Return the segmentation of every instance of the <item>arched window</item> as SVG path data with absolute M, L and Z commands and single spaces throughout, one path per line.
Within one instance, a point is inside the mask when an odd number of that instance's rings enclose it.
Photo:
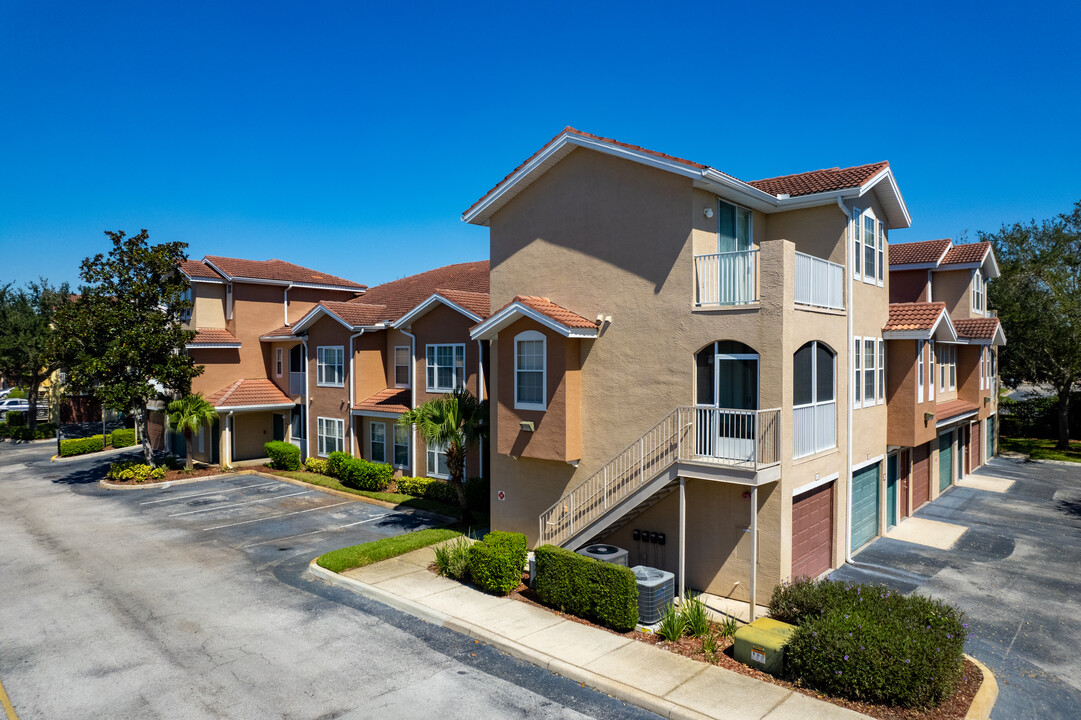
M 811 341 L 802 346 L 793 356 L 793 457 L 801 457 L 836 447 L 836 355 L 827 345 L 817 341 Z
M 531 330 L 517 334 L 514 339 L 515 373 L 515 409 L 546 411 L 546 338 L 542 333 Z

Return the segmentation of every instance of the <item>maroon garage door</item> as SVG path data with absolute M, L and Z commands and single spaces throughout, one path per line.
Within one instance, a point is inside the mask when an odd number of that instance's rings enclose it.
M 970 455 L 973 470 L 982 465 L 982 455 L 981 440 L 982 436 L 981 427 L 981 423 L 977 422 L 971 426 L 971 442 Z
M 929 500 L 930 486 L 930 444 L 926 443 L 913 449 L 912 492 L 912 508 L 914 511 Z
M 830 482 L 793 498 L 792 524 L 792 577 L 816 577 L 832 567 L 833 516 L 833 491 L 834 483 Z

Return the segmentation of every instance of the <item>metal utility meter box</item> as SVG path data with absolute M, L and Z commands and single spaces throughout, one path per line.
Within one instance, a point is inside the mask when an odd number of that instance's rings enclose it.
M 736 660 L 754 668 L 779 676 L 783 670 L 783 649 L 789 638 L 796 628 L 792 625 L 768 618 L 761 618 L 737 630 L 734 638 L 733 653 Z

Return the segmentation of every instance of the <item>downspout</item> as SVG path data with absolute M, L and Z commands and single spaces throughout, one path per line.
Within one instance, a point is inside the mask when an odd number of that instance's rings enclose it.
M 845 533 L 845 545 L 844 554 L 846 562 L 852 562 L 851 545 L 852 520 L 851 515 L 851 502 L 853 483 L 853 465 L 852 450 L 854 386 L 853 379 L 853 342 L 854 336 L 853 313 L 853 264 L 852 251 L 853 239 L 851 235 L 851 211 L 839 196 L 836 201 L 846 220 L 846 256 L 852 259 L 846 265 L 846 304 L 847 326 L 847 351 L 850 358 L 847 371 L 849 388 L 847 399 L 846 460 L 845 476 L 846 480 Z
M 400 332 L 410 338 L 411 342 L 411 353 L 410 386 L 411 395 L 410 410 L 415 409 L 416 405 L 416 385 L 417 381 L 416 374 L 416 338 L 412 333 L 402 328 L 399 328 Z M 415 477 L 417 468 L 416 463 L 416 426 L 414 423 L 411 428 L 410 463 L 410 471 Z
M 305 382 L 305 388 L 303 408 L 303 416 L 305 440 L 305 457 L 311 457 L 310 448 L 310 420 L 309 416 L 310 396 L 310 374 L 309 370 L 310 362 L 308 355 L 308 347 L 306 339 L 302 339 L 302 345 L 304 356 Z
M 484 402 L 484 380 L 483 353 L 482 340 L 478 338 L 477 342 L 478 346 L 478 400 Z M 483 439 L 481 436 L 478 440 L 479 473 L 478 474 L 482 479 L 484 476 L 484 450 Z
M 756 618 L 757 598 L 757 561 L 758 549 L 757 504 L 758 500 L 757 495 L 758 485 L 753 485 L 750 490 L 751 520 L 750 532 L 751 536 L 750 562 L 751 566 L 750 585 L 749 622 L 754 622 Z
M 351 335 L 349 339 L 349 366 L 350 370 L 349 377 L 349 406 L 348 413 L 349 417 L 350 451 L 352 453 L 355 436 L 353 425 L 354 423 L 352 412 L 354 406 L 355 386 L 355 365 L 353 349 L 353 342 L 355 338 L 359 337 L 365 333 L 364 328 L 359 332 Z M 360 455 L 358 446 L 357 457 Z

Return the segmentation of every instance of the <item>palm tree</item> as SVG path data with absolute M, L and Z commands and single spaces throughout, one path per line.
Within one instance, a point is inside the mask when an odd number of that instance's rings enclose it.
M 214 421 L 218 419 L 218 413 L 210 403 L 200 393 L 190 394 L 172 402 L 168 405 L 169 421 L 173 429 L 182 432 L 186 440 L 186 463 L 185 468 L 189 471 L 193 469 L 193 434 L 203 427 L 211 427 Z
M 464 466 L 467 453 L 479 445 L 479 441 L 488 435 L 488 402 L 479 400 L 465 388 L 459 388 L 453 392 L 429 401 L 400 416 L 398 423 L 406 427 L 415 424 L 426 445 L 444 445 L 451 485 L 455 487 L 459 502 L 462 523 L 468 525 L 472 520 L 464 488 Z

